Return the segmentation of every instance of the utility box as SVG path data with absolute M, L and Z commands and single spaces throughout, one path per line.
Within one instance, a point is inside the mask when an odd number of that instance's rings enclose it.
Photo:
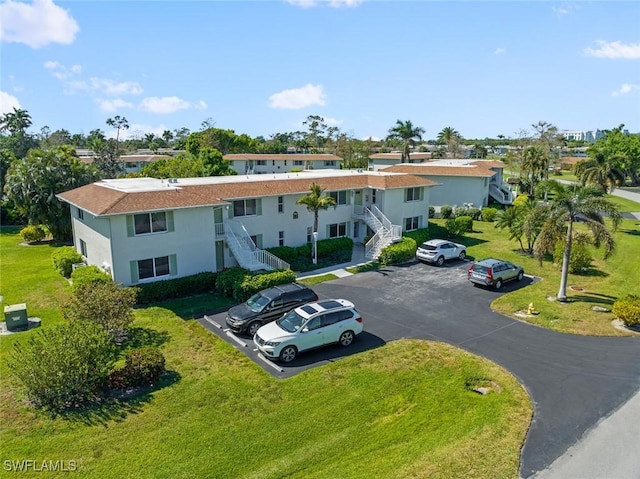
M 28 320 L 26 304 L 24 303 L 20 303 L 22 304 L 8 305 L 4 307 L 4 311 L 5 319 L 7 330 L 12 331 L 24 329 L 28 329 Z

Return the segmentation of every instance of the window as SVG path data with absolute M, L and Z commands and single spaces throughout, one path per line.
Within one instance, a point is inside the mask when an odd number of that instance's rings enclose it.
M 168 255 L 162 257 L 140 260 L 137 262 L 138 266 L 138 276 L 140 280 L 156 277 L 167 276 L 170 274 L 169 259 Z
M 410 231 L 415 230 L 419 228 L 420 218 L 419 216 L 415 216 L 417 217 L 405 218 L 405 231 Z
M 78 219 L 83 220 L 84 220 L 84 212 L 83 210 L 78 208 L 77 213 L 77 215 Z
M 304 161 L 302 160 L 294 160 L 293 162 L 294 166 L 302 166 L 304 165 Z
M 330 192 L 329 195 L 331 197 L 335 200 L 337 206 L 338 205 L 346 205 L 347 203 L 347 191 L 339 191 L 335 192 Z
M 324 166 L 335 166 L 335 161 L 333 160 L 325 160 L 324 162 Z
M 84 240 L 80 239 L 80 251 L 83 257 L 87 258 L 87 248 L 86 243 Z
M 278 196 L 278 213 L 283 213 L 284 211 L 284 203 L 283 196 Z
M 257 214 L 257 199 L 247 199 L 245 200 L 237 200 L 233 202 L 234 210 L 234 216 L 249 216 Z
M 256 165 L 259 166 L 266 166 L 266 160 L 256 160 Z
M 312 241 L 312 235 L 313 231 L 312 227 L 307 227 L 307 243 L 311 243 Z
M 284 163 L 284 165 L 287 166 L 287 161 L 285 158 Z
M 420 201 L 422 198 L 422 188 L 420 187 L 416 187 L 412 188 L 408 188 L 404 191 L 406 191 L 405 197 L 405 201 L 409 202 L 412 201 Z
M 328 225 L 329 229 L 329 238 L 343 237 L 347 235 L 347 223 L 337 223 L 339 224 L 334 224 Z
M 136 235 L 161 232 L 167 232 L 167 221 L 165 212 L 156 212 L 154 213 L 147 213 L 134 215 L 134 230 Z
M 375 204 L 376 204 L 376 194 L 377 190 L 375 189 L 373 189 L 372 192 L 372 203 Z
M 272 166 L 275 166 L 275 160 L 272 160 Z
M 284 231 L 280 231 L 279 234 L 279 246 L 284 246 Z

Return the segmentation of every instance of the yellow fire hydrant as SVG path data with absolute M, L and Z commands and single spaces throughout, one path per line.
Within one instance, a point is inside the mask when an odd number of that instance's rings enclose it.
M 535 311 L 533 303 L 530 303 L 527 310 L 527 314 L 531 314 L 529 315 L 535 314 Z

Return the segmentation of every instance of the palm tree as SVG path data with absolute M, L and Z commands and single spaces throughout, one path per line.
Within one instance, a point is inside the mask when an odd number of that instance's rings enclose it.
M 0 131 L 7 131 L 12 135 L 24 135 L 26 131 L 32 124 L 31 116 L 29 114 L 26 110 L 19 109 L 14 107 L 12 112 L 8 112 L 0 117 Z
M 336 202 L 334 198 L 328 195 L 324 195 L 324 188 L 314 182 L 309 187 L 310 192 L 309 194 L 298 199 L 296 204 L 305 205 L 308 211 L 314 213 L 314 232 L 318 232 L 318 218 L 320 210 L 326 210 L 331 206 L 335 206 Z
M 592 188 L 575 185 L 564 185 L 550 179 L 554 196 L 549 206 L 549 213 L 536 242 L 534 249 L 536 257 L 541 261 L 545 254 L 553 251 L 556 244 L 563 239 L 565 246 L 563 255 L 561 279 L 557 300 L 567 302 L 566 292 L 572 243 L 574 239 L 573 225 L 577 217 L 581 218 L 592 233 L 594 246 L 598 247 L 603 243 L 605 259 L 610 256 L 616 246 L 613 235 L 620 223 L 622 218 L 617 206 L 604 198 L 595 196 Z M 611 230 L 608 229 L 604 222 L 603 214 L 607 215 L 611 221 Z
M 532 197 L 535 193 L 535 186 L 543 177 L 548 168 L 548 157 L 541 147 L 534 145 L 526 148 L 523 153 L 522 165 L 522 169 L 529 181 L 530 190 L 529 192 Z
M 395 126 L 389 129 L 387 139 L 397 139 L 402 140 L 403 144 L 401 162 L 404 163 L 410 159 L 410 147 L 415 145 L 415 140 L 422 140 L 422 136 L 425 132 L 424 128 L 416 126 L 414 126 L 410 120 L 405 121 L 397 120 Z
M 447 145 L 447 149 L 449 153 L 455 155 L 457 148 L 457 146 L 462 138 L 459 132 L 452 127 L 445 127 L 438 135 L 437 140 L 439 143 Z
M 603 148 L 592 146 L 587 151 L 589 158 L 578 163 L 575 168 L 575 172 L 583 185 L 590 184 L 596 184 L 600 186 L 605 194 L 612 192 L 615 188 L 617 182 L 624 183 L 625 175 L 623 171 L 615 165 L 625 158 L 621 155 L 608 156 Z

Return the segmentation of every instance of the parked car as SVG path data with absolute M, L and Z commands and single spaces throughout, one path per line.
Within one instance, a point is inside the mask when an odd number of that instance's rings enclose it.
M 418 260 L 442 266 L 445 260 L 455 259 L 464 260 L 466 257 L 466 246 L 449 241 L 440 239 L 432 239 L 421 244 L 416 251 L 416 257 Z
M 260 328 L 254 336 L 254 342 L 256 346 L 266 357 L 288 363 L 294 360 L 298 353 L 330 344 L 338 343 L 343 346 L 349 346 L 357 335 L 363 331 L 363 319 L 356 309 L 353 303 L 344 299 L 329 299 L 308 304 L 294 309 L 279 319 Z
M 319 296 L 307 286 L 296 283 L 289 283 L 268 288 L 253 295 L 247 301 L 229 309 L 226 318 L 226 324 L 231 330 L 237 333 L 244 333 L 252 337 L 258 330 L 263 325 L 279 318 L 296 307 L 306 303 L 317 301 Z
M 522 266 L 515 265 L 509 262 L 493 258 L 489 258 L 476 262 L 472 263 L 468 270 L 468 280 L 475 284 L 487 286 L 491 286 L 496 289 L 500 289 L 505 282 L 514 280 L 521 281 L 524 276 L 524 270 Z

